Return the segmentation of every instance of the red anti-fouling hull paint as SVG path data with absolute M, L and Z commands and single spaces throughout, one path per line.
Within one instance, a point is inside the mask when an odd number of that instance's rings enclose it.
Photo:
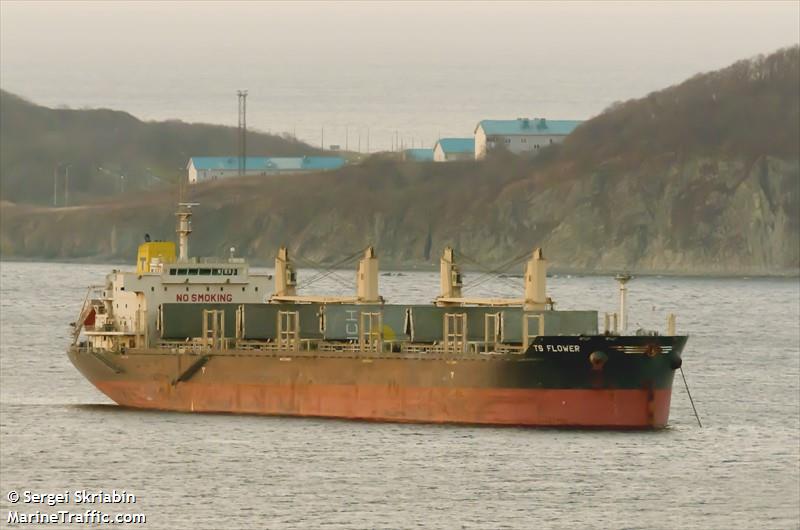
M 626 428 L 661 428 L 668 423 L 671 389 L 556 389 L 404 387 L 357 385 L 277 385 L 222 383 L 182 383 L 176 386 L 161 382 L 105 380 L 95 382 L 96 386 L 118 404 L 130 407 L 162 410 L 321 417 L 384 421 L 539 426 L 566 426 Z

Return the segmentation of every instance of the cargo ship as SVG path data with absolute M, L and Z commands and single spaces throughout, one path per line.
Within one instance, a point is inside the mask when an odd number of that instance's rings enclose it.
M 464 297 L 462 275 L 453 248 L 445 248 L 440 261 L 440 292 L 427 304 L 389 304 L 379 293 L 378 256 L 371 246 L 360 254 L 353 297 L 298 295 L 296 269 L 285 247 L 278 250 L 273 274 L 253 272 L 245 259 L 238 257 L 214 258 L 189 257 L 192 203 L 182 203 L 177 213 L 177 243 L 148 239 L 139 246 L 135 271 L 113 270 L 101 285 L 90 287 L 74 326 L 68 354 L 72 363 L 94 386 L 122 407 L 170 411 L 253 414 L 403 422 L 625 429 L 658 429 L 668 425 L 672 384 L 687 337 L 676 335 L 674 315 L 668 315 L 666 334 L 642 330 L 627 334 L 626 284 L 630 276 L 619 275 L 620 313 L 558 310 L 546 291 L 547 263 L 540 247 L 533 250 L 525 263 L 521 296 L 517 299 Z

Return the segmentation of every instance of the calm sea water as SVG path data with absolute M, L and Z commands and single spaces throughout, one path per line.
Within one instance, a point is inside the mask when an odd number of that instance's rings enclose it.
M 385 424 L 329 420 L 143 412 L 119 409 L 80 376 L 65 356 L 70 321 L 75 318 L 87 284 L 98 282 L 110 266 L 5 262 L 0 265 L 0 512 L 4 524 L 10 508 L 7 491 L 125 490 L 138 496 L 135 505 L 90 505 L 107 513 L 124 511 L 147 514 L 146 528 L 185 529 L 255 528 L 800 528 L 800 289 L 796 280 L 639 278 L 631 284 L 632 325 L 663 329 L 666 312 L 677 311 L 679 330 L 691 334 L 683 364 L 704 427 L 699 429 L 680 380 L 676 380 L 670 428 L 650 433 Z M 550 280 L 549 289 L 561 308 L 616 309 L 615 282 L 605 277 L 561 277 Z M 438 276 L 428 273 L 381 276 L 381 292 L 390 299 L 425 303 L 436 290 Z M 511 295 L 518 279 L 495 279 L 470 293 Z M 317 285 L 322 292 L 345 292 L 353 275 L 348 272 Z M 27 511 L 55 512 L 47 506 L 27 505 Z

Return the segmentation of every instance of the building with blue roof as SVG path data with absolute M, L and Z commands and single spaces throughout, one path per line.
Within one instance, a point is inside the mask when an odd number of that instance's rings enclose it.
M 437 162 L 442 162 L 460 160 L 470 160 L 474 158 L 475 141 L 474 138 L 442 138 L 437 141 L 433 149 L 433 160 Z
M 433 149 L 421 148 L 414 148 L 410 149 L 403 150 L 403 159 L 407 161 L 413 161 L 422 162 L 433 161 L 434 157 L 434 153 Z
M 304 157 L 245 157 L 245 175 L 267 175 L 285 173 L 294 173 L 323 171 L 339 169 L 346 164 L 346 159 L 339 157 L 302 156 Z M 238 176 L 240 157 L 191 157 L 187 165 L 189 183 L 194 183 Z
M 482 120 L 477 124 L 474 132 L 475 136 L 475 146 L 474 155 L 477 160 L 485 157 L 488 151 L 497 148 L 504 148 L 513 153 L 519 153 L 534 152 L 550 144 L 559 143 L 583 122 L 578 120 L 550 120 L 543 118 L 518 118 L 514 120 Z

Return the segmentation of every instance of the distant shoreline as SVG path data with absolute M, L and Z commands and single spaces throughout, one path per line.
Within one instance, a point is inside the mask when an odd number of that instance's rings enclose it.
M 800 269 L 787 271 L 766 273 L 762 272 L 733 272 L 729 273 L 713 272 L 647 271 L 638 271 L 634 269 L 625 269 L 626 272 L 639 277 L 652 277 L 714 279 L 800 279 Z M 94 258 L 69 258 L 49 259 L 14 256 L 0 256 L 0 264 L 5 263 L 81 264 L 104 265 L 135 266 L 133 260 L 129 261 Z M 559 276 L 613 276 L 623 270 L 587 270 L 550 267 L 548 271 L 548 277 Z M 438 271 L 438 266 L 426 263 L 424 264 L 389 264 L 379 269 L 379 274 L 387 273 L 432 272 Z M 463 273 L 478 274 L 484 274 L 482 270 L 472 267 L 461 265 Z M 273 264 L 256 261 L 250 261 L 249 266 L 260 268 L 271 268 Z M 523 276 L 517 272 L 504 272 L 497 275 L 513 278 Z M 355 271 L 351 268 L 332 269 L 339 271 Z M 298 267 L 299 271 L 307 267 Z

